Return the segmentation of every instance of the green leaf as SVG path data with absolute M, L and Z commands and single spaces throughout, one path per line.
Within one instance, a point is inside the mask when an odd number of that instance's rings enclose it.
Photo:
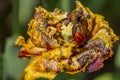
M 114 80 L 113 74 L 111 73 L 105 73 L 103 74 L 102 74 L 94 79 L 95 80 Z
M 4 54 L 3 59 L 4 63 L 3 61 L 4 65 L 3 64 L 4 68 L 3 66 L 4 70 L 3 69 L 4 72 L 3 77 L 4 75 L 4 80 L 10 80 L 10 78 L 13 80 L 18 80 L 18 79 L 23 71 L 24 68 L 26 64 L 25 60 L 20 59 L 18 56 L 19 52 L 19 48 L 17 48 L 14 44 L 14 40 L 15 42 L 16 37 L 10 37 L 12 38 L 8 38 L 6 41 L 6 45 Z
M 115 64 L 119 69 L 120 67 L 120 44 L 119 44 L 115 58 Z

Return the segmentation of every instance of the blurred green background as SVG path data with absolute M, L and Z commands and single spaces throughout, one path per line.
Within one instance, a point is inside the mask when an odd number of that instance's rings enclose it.
M 22 59 L 20 59 L 18 58 L 19 48 L 14 45 L 14 42 L 18 35 L 22 35 L 27 37 L 27 36 L 26 32 L 28 27 L 27 24 L 31 18 L 33 14 L 35 7 L 39 6 L 38 5 L 42 6 L 48 10 L 51 11 L 53 11 L 55 7 L 61 8 L 64 11 L 68 11 L 68 12 L 72 11 L 75 7 L 75 0 L 0 0 L 0 80 L 18 80 L 24 68 L 28 62 Z M 93 73 L 80 73 L 72 75 L 69 75 L 64 72 L 59 74 L 55 79 L 56 80 L 120 80 L 120 41 L 118 41 L 118 42 L 114 44 L 114 49 L 113 47 L 114 53 L 115 54 L 113 57 L 108 60 L 103 63 L 105 63 L 104 67 L 100 70 Z M 104 15 L 106 20 L 107 20 L 112 27 L 115 33 L 119 36 L 120 36 L 120 0 L 80 0 L 84 5 L 85 6 L 89 7 L 93 12 Z M 46 80 L 44 79 L 37 79 L 40 80 Z

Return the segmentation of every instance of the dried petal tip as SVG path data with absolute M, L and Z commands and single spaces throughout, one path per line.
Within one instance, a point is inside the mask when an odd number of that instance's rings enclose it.
M 16 45 L 23 46 L 21 45 L 25 44 L 25 42 L 24 37 L 20 36 L 18 36 L 17 40 L 15 42 Z
M 17 57 L 21 58 L 25 58 L 29 57 L 29 53 L 23 48 L 22 47 L 19 53 L 19 56 Z

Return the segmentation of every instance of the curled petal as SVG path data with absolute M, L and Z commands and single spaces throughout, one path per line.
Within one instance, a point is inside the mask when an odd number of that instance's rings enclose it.
M 88 71 L 89 72 L 93 72 L 99 70 L 103 67 L 103 59 L 100 55 L 96 60 L 87 67 Z
M 58 74 L 57 73 L 55 70 L 54 72 L 54 68 L 51 68 L 55 66 L 51 64 L 53 63 L 48 63 L 51 65 L 49 66 L 48 67 L 53 69 L 53 72 L 52 70 L 48 71 L 45 67 L 45 61 L 46 59 L 40 57 L 42 56 L 38 56 L 34 58 L 24 70 L 24 73 L 23 71 L 21 78 L 20 76 L 20 80 L 34 80 L 38 78 L 47 78 L 51 80 L 54 78 L 56 78 L 54 77 Z

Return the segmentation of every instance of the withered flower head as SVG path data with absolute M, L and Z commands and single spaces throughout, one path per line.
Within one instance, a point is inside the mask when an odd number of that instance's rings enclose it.
M 98 70 L 102 68 L 103 66 L 103 61 L 106 60 L 113 55 L 112 47 L 113 43 L 117 41 L 118 37 L 114 34 L 107 21 L 105 21 L 103 16 L 98 14 L 94 14 L 90 9 L 85 7 L 78 1 L 76 1 L 76 9 L 74 10 L 70 13 L 64 12 L 59 9 L 56 8 L 53 12 L 49 12 L 43 8 L 41 7 L 36 8 L 35 11 L 33 18 L 30 21 L 28 25 L 28 30 L 27 32 L 29 36 L 29 38 L 26 42 L 24 38 L 25 37 L 19 36 L 15 43 L 17 45 L 21 47 L 19 55 L 20 58 L 27 58 L 33 56 L 33 59 L 25 69 L 20 79 L 23 80 L 34 80 L 37 78 L 43 78 L 54 79 L 58 72 L 66 71 L 67 73 L 72 74 L 80 72 L 93 72 Z

